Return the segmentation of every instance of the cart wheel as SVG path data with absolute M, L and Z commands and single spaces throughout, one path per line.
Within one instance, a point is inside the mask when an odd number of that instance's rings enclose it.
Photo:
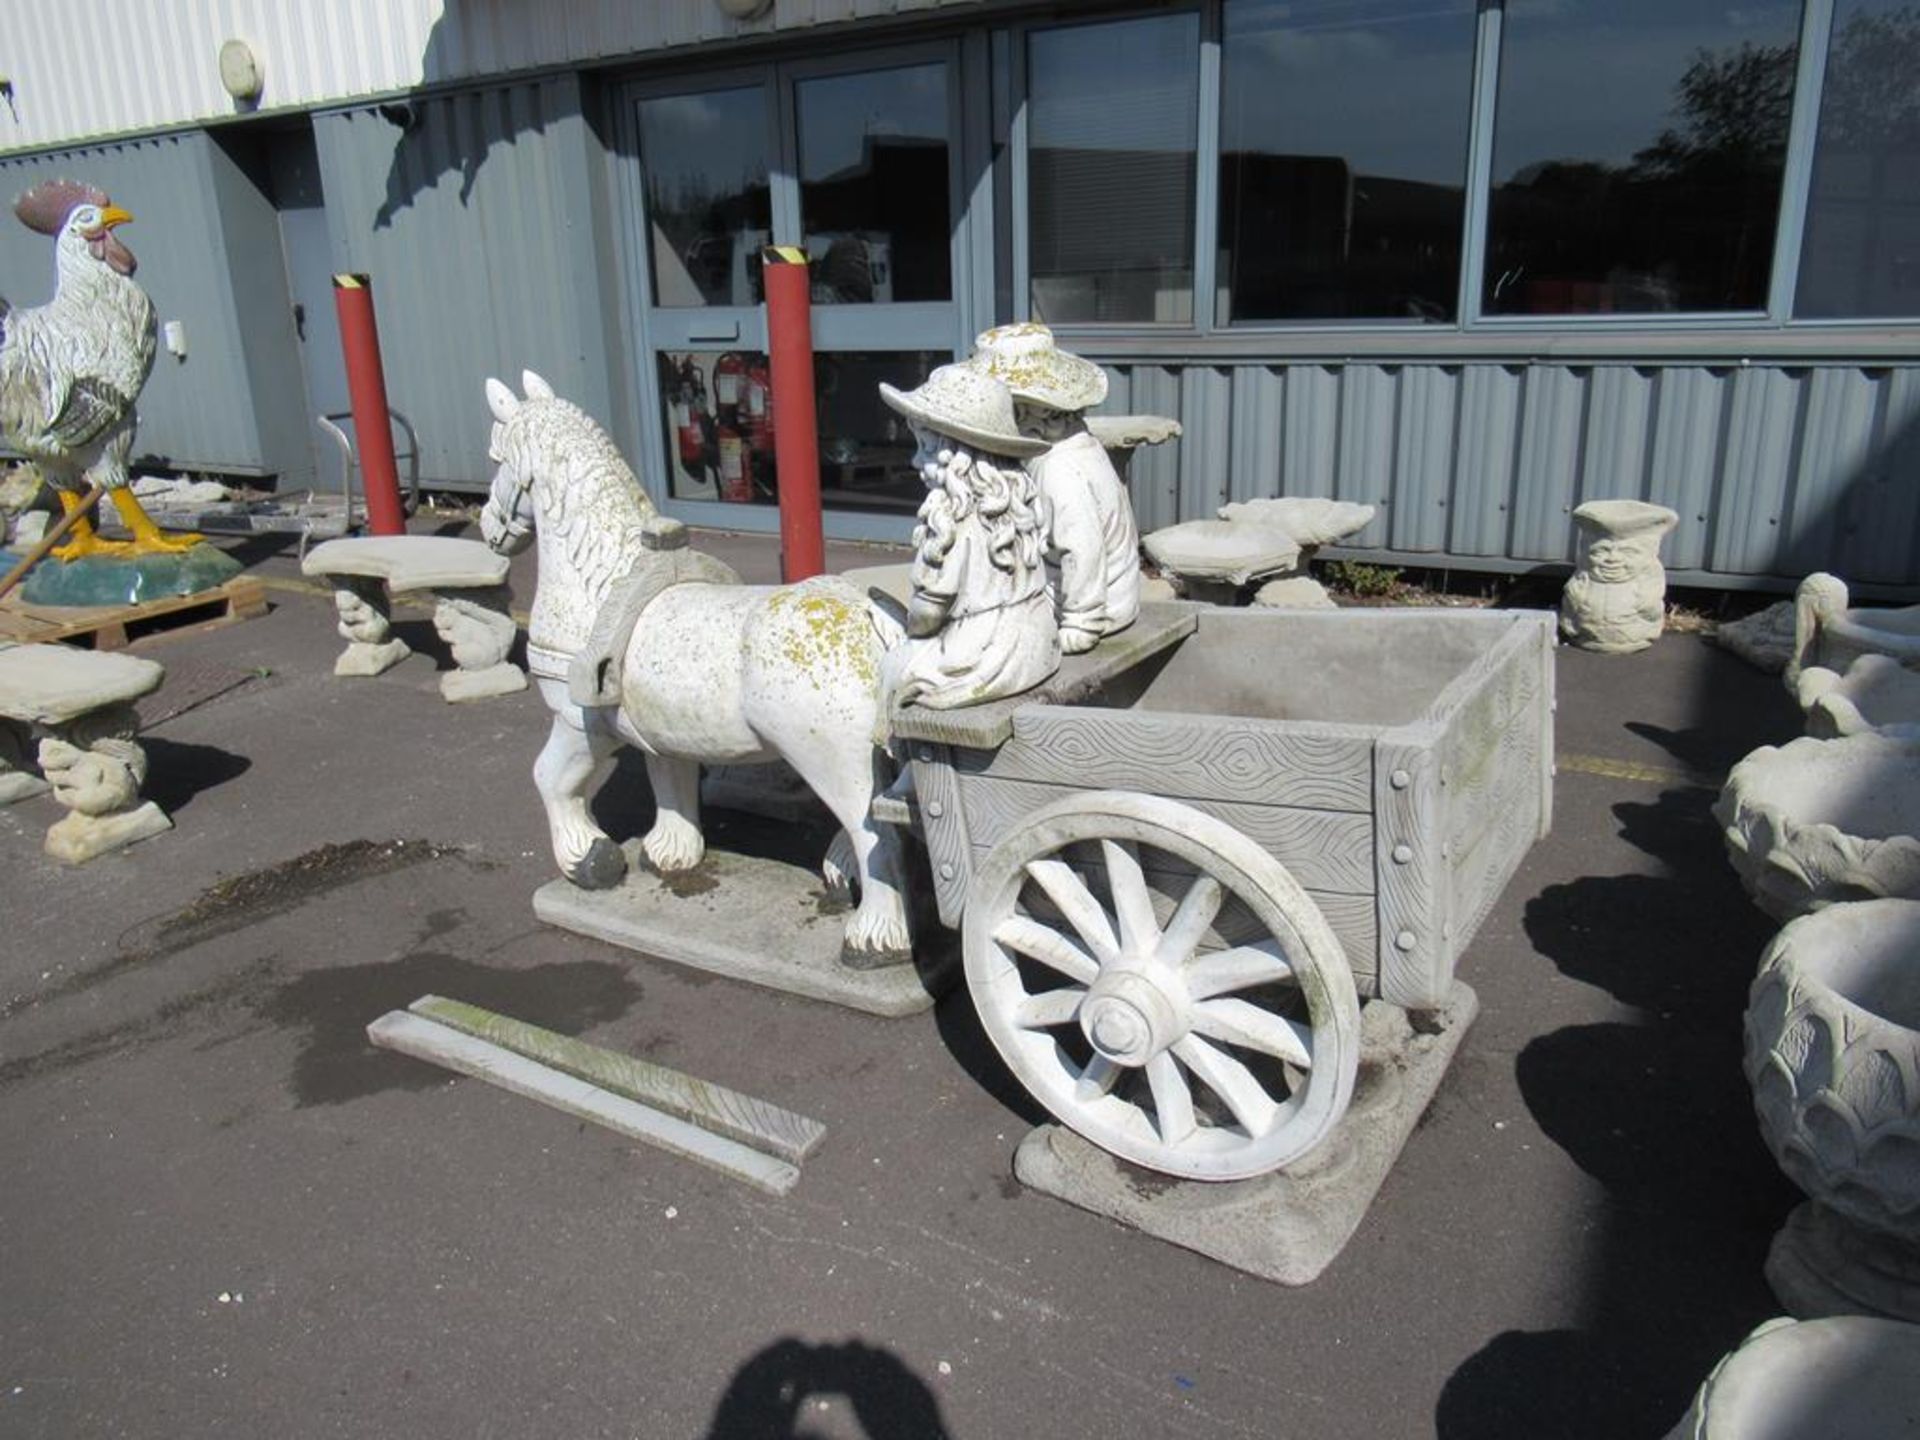
M 1351 1099 L 1358 1059 L 1359 1005 L 1346 955 L 1319 910 L 1279 861 L 1226 822 L 1160 796 L 1111 791 L 1077 793 L 1032 813 L 1000 840 L 975 872 L 962 925 L 967 983 L 987 1032 L 1015 1075 L 1059 1120 L 1106 1150 L 1138 1165 L 1185 1178 L 1228 1181 L 1264 1173 L 1303 1155 L 1327 1135 Z

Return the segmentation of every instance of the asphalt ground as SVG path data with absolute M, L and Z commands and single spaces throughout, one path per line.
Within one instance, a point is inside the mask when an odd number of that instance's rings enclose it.
M 535 694 L 449 707 L 435 689 L 442 653 L 423 610 L 401 610 L 398 629 L 420 651 L 378 681 L 336 681 L 332 607 L 284 553 L 244 552 L 273 590 L 267 617 L 140 645 L 171 672 L 149 707 L 150 794 L 175 818 L 171 833 L 76 870 L 42 855 L 48 797 L 0 813 L 0 1436 L 903 1437 L 1618 1437 L 1664 1435 L 1716 1359 L 1776 1309 L 1760 1272 L 1770 1234 L 1798 1198 L 1760 1146 L 1738 1057 L 1745 991 L 1771 927 L 1738 890 L 1709 811 L 1718 777 L 1750 747 L 1794 734 L 1798 717 L 1776 680 L 1688 635 L 1627 658 L 1560 651 L 1555 831 L 1531 852 L 1460 964 L 1483 1007 L 1458 1059 L 1348 1249 L 1312 1287 L 1282 1289 L 1020 1189 L 1010 1155 L 1040 1113 L 989 1052 L 963 988 L 922 1017 L 884 1021 L 702 975 L 541 926 L 529 898 L 553 873 L 529 768 L 547 727 Z M 781 1200 L 507 1093 L 369 1046 L 364 1025 L 428 991 L 467 1000 L 779 1102 L 830 1127 L 795 1192 Z M 643 832 L 651 810 L 639 766 L 621 762 L 595 805 L 616 836 Z M 771 542 L 702 538 L 754 578 L 773 578 Z M 843 549 L 838 565 L 890 558 Z

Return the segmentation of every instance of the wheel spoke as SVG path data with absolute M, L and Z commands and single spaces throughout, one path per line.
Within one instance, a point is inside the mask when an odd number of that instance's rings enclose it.
M 1066 988 L 1030 995 L 1019 1004 L 1014 1013 L 1014 1022 L 1023 1028 L 1040 1029 L 1067 1023 L 1075 1020 L 1087 991 L 1077 988 Z
M 1311 1028 L 1243 1000 L 1222 998 L 1203 1001 L 1193 1008 L 1192 1030 L 1214 1039 L 1259 1050 L 1288 1062 L 1302 1070 L 1312 1069 Z
M 1096 1052 L 1091 1058 L 1075 1084 L 1074 1100 L 1083 1103 L 1089 1103 L 1101 1098 L 1111 1091 L 1122 1071 L 1122 1067 Z
M 1151 897 L 1135 846 L 1130 842 L 1102 839 L 1101 846 L 1106 864 L 1109 886 L 1120 928 L 1121 945 L 1128 954 L 1142 955 L 1152 953 L 1160 938 L 1160 929 L 1154 917 Z
M 1187 1138 L 1196 1128 L 1191 1092 L 1184 1076 L 1170 1053 L 1162 1052 L 1150 1058 L 1145 1068 L 1152 1096 L 1160 1138 L 1164 1144 L 1175 1145 Z
M 1034 879 L 1096 957 L 1103 962 L 1116 958 L 1120 948 L 1107 914 L 1077 874 L 1066 862 L 1051 858 L 1028 861 L 1025 868 L 1029 876 Z
M 1184 978 L 1191 997 L 1197 1001 L 1227 992 L 1257 985 L 1288 981 L 1293 977 L 1293 968 L 1279 952 L 1276 942 L 1269 941 L 1194 957 L 1185 967 Z
M 999 943 L 1046 965 L 1058 972 L 1084 984 L 1091 984 L 1099 972 L 1099 964 L 1070 940 L 1050 927 L 1028 916 L 1014 915 L 1004 919 L 994 928 L 993 937 Z
M 1247 1133 L 1257 1139 L 1268 1133 L 1278 1117 L 1278 1108 L 1245 1065 L 1207 1040 L 1190 1033 L 1174 1044 L 1172 1051 L 1197 1077 L 1221 1098 Z
M 1187 890 L 1165 928 L 1157 949 L 1157 959 L 1177 966 L 1187 961 L 1218 914 L 1225 899 L 1225 890 L 1214 877 L 1201 872 Z

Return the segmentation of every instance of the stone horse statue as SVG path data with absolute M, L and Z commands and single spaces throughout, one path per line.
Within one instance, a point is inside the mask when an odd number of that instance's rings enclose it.
M 787 761 L 843 826 L 825 868 L 832 882 L 849 849 L 860 896 L 846 924 L 846 950 L 866 963 L 910 952 L 901 843 L 892 826 L 872 820 L 870 803 L 885 779 L 882 657 L 905 639 L 903 628 L 851 584 L 826 576 L 783 587 L 745 586 L 723 564 L 684 548 L 684 528 L 658 515 L 609 438 L 589 416 L 527 371 L 524 400 L 495 378 L 485 385 L 495 424 L 489 456 L 498 465 L 481 518 L 483 538 L 500 553 L 514 553 L 538 536 L 538 583 L 529 625 L 529 668 L 555 718 L 534 770 L 560 871 L 583 888 L 611 888 L 625 873 L 625 856 L 590 817 L 584 791 L 598 763 L 621 741 L 643 750 L 658 814 L 642 844 L 647 860 L 662 874 L 690 869 L 705 855 L 698 813 L 700 764 Z

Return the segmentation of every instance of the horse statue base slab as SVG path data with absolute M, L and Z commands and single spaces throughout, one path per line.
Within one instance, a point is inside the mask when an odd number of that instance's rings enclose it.
M 825 889 L 818 873 L 794 864 L 709 847 L 699 867 L 665 876 L 647 868 L 637 840 L 623 846 L 631 868 L 618 886 L 592 891 L 557 878 L 534 892 L 534 910 L 540 920 L 557 927 L 708 972 L 887 1018 L 926 1011 L 958 981 L 959 955 L 955 933 L 935 926 L 919 927 L 913 960 L 858 969 L 843 956 L 844 900 Z
M 563 878 L 540 890 L 535 913 L 557 925 L 717 973 L 886 1015 L 925 1009 L 939 992 L 924 979 L 939 967 L 915 962 L 905 838 L 873 815 L 873 800 L 894 777 L 883 742 L 882 662 L 907 640 L 900 622 L 854 586 L 825 576 L 785 586 L 746 586 L 723 564 L 688 547 L 685 526 L 657 513 L 604 429 L 529 372 L 523 399 L 498 381 L 488 381 L 495 472 L 479 522 L 486 542 L 502 554 L 538 544 L 538 580 L 528 623 L 528 667 L 554 720 L 532 774 L 547 815 L 553 858 Z M 709 849 L 701 818 L 701 770 L 784 761 L 811 789 L 839 831 L 820 834 L 824 861 L 812 871 Z M 622 744 L 643 754 L 655 812 L 647 834 L 624 845 L 601 828 L 587 802 L 596 774 Z

